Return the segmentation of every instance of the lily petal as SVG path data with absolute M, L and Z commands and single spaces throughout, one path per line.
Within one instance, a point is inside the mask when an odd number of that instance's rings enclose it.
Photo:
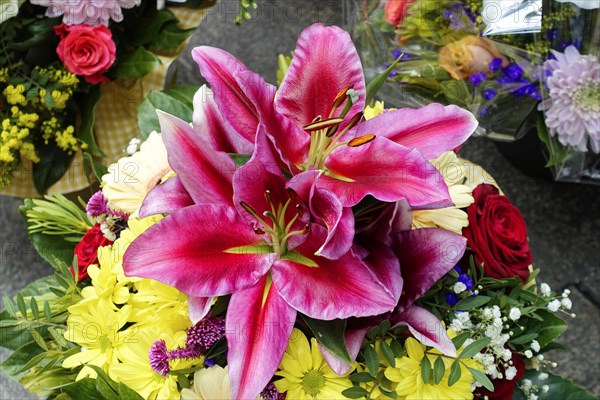
M 400 325 L 406 325 L 415 338 L 423 344 L 434 347 L 446 355 L 456 358 L 456 349 L 445 328 L 441 321 L 433 314 L 427 310 L 417 306 L 413 305 L 401 313 L 394 313 L 391 318 L 393 327 Z
M 228 153 L 247 154 L 251 154 L 254 146 L 252 142 L 235 131 L 226 123 L 214 100 L 214 93 L 204 84 L 195 94 L 193 100 L 194 111 L 193 112 L 193 123 L 194 129 L 202 134 L 206 135 L 207 140 L 215 150 Z
M 397 303 L 402 292 L 403 286 L 403 279 L 401 275 L 400 263 L 398 259 L 391 248 L 376 240 L 371 238 L 360 243 L 364 249 L 368 251 L 368 255 L 363 260 L 370 268 L 378 279 Z
M 221 204 L 231 204 L 233 196 L 232 185 L 232 177 L 235 170 L 235 163 L 226 153 L 214 150 L 189 124 L 174 116 L 157 110 L 161 127 L 163 139 L 167 150 L 169 163 L 177 174 L 182 184 L 196 203 Z
M 328 231 L 327 237 L 321 247 L 317 250 L 317 254 L 330 259 L 336 259 L 348 252 L 352 245 L 354 237 L 354 216 L 351 207 L 343 207 L 342 203 L 333 193 L 328 190 L 319 188 L 315 188 L 310 203 L 312 215 L 320 219 Z
M 313 255 L 327 235 L 325 228 L 312 223 L 311 231 L 306 241 L 295 250 L 303 260 L 293 260 L 291 256 L 285 257 L 274 262 L 271 272 L 273 283 L 282 297 L 295 309 L 312 318 L 327 320 L 342 318 L 377 315 L 391 310 L 397 304 L 391 295 L 386 291 L 366 264 L 360 260 L 351 250 L 336 261 Z
M 200 46 L 192 50 L 192 57 L 199 66 L 202 76 L 209 82 L 215 93 L 215 101 L 224 118 L 234 131 L 248 141 L 253 143 L 259 120 L 257 111 L 236 80 L 235 75 L 245 72 L 250 72 L 244 64 L 228 52 L 214 47 Z M 263 85 L 269 85 L 257 75 L 257 80 L 262 81 Z
M 328 189 L 340 198 L 343 205 L 347 207 L 355 205 L 369 193 L 381 201 L 394 202 L 405 198 L 412 207 L 439 203 L 449 205 L 451 201 L 448 189 L 440 173 L 423 157 L 419 151 L 399 145 L 383 137 L 377 137 L 374 141 L 358 147 L 342 146 L 331 153 L 324 164 L 329 172 L 320 176 L 317 186 Z
M 281 361 L 291 335 L 297 312 L 281 298 L 272 284 L 265 276 L 257 284 L 250 288 L 233 294 L 229 304 L 226 319 L 226 334 L 228 346 L 228 357 L 229 374 L 231 385 L 231 399 L 256 399 L 275 373 Z
M 273 143 L 275 149 L 279 154 L 280 158 L 287 164 L 289 170 L 297 173 L 295 165 L 299 165 L 304 163 L 308 155 L 310 136 L 291 120 L 276 111 L 274 107 L 276 88 L 267 84 L 256 74 L 249 72 L 244 72 L 236 75 L 238 83 L 244 92 L 253 103 L 260 117 L 260 123 L 264 128 L 265 133 Z
M 432 159 L 463 144 L 479 125 L 473 114 L 454 105 L 446 106 L 434 103 L 417 109 L 405 108 L 386 112 L 359 125 L 356 132 L 357 137 L 368 134 L 374 134 L 385 137 L 408 148 L 414 148 L 420 151 L 427 160 Z
M 276 100 L 276 109 L 282 114 L 295 122 L 297 126 L 302 127 L 312 122 L 315 117 L 320 116 L 327 118 L 331 110 L 333 102 L 340 91 L 349 86 L 360 93 L 360 97 L 347 114 L 351 116 L 364 109 L 365 101 L 365 81 L 359 56 L 349 34 L 345 31 L 335 26 L 326 27 L 318 23 L 304 30 L 298 39 L 292 62 L 281 84 Z M 341 109 L 333 115 L 338 116 Z
M 463 255 L 466 248 L 466 240 L 463 236 L 447 230 L 435 228 L 424 228 L 400 232 L 394 236 L 393 248 L 399 260 L 404 281 L 404 292 L 398 305 L 398 311 L 402 312 L 419 298 L 456 265 Z
M 188 207 L 180 210 L 163 219 L 143 233 L 130 245 L 124 255 L 123 266 L 126 275 L 151 278 L 174 287 L 186 294 L 198 297 L 218 296 L 235 292 L 254 285 L 271 267 L 273 256 L 268 248 L 253 231 L 250 225 L 231 207 L 202 204 Z
M 160 184 L 154 187 L 146 196 L 139 211 L 139 216 L 143 218 L 151 215 L 167 213 L 171 214 L 177 210 L 194 204 L 193 200 L 180 181 L 179 177 L 175 176 Z
M 213 297 L 202 297 L 188 296 L 187 299 L 188 303 L 188 307 L 189 317 L 192 323 L 195 324 L 204 318 L 208 313 L 212 304 Z

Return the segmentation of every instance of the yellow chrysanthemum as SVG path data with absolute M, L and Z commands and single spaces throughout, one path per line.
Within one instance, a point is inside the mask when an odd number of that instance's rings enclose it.
M 164 377 L 152 370 L 148 357 L 149 351 L 154 341 L 160 339 L 164 340 L 168 348 L 174 348 L 184 345 L 186 336 L 184 330 L 174 333 L 169 329 L 152 327 L 154 328 L 139 330 L 117 348 L 117 357 L 121 362 L 112 366 L 109 372 L 112 379 L 125 384 L 138 393 L 145 399 L 179 399 L 179 394 L 176 375 L 168 375 Z M 190 368 L 194 362 L 182 359 L 171 361 L 171 368 L 176 369 Z M 197 363 L 202 361 L 197 359 Z
M 151 279 L 144 279 L 135 283 L 136 292 L 129 302 L 133 308 L 131 320 L 136 322 L 140 325 L 153 325 L 160 324 L 176 331 L 185 329 L 192 325 L 188 312 L 187 296 L 179 291 L 175 288 Z
M 217 399 L 222 400 L 230 400 L 230 383 L 227 367 L 223 368 L 217 365 L 210 368 L 202 369 L 195 372 L 193 385 L 191 389 L 183 389 L 181 393 L 181 400 L 213 400 Z
M 160 134 L 152 132 L 149 137 L 141 146 L 140 150 L 131 156 L 122 158 L 116 163 L 109 166 L 109 172 L 102 177 L 103 193 L 109 202 L 109 206 L 113 209 L 136 215 L 147 193 L 166 177 L 173 173 L 168 163 L 166 150 Z
M 373 118 L 385 112 L 386 110 L 384 104 L 384 102 L 380 101 L 376 101 L 374 105 L 375 106 L 366 106 L 364 110 L 364 116 L 365 120 L 368 120 Z M 389 109 L 392 110 L 394 109 Z
M 345 397 L 340 393 L 353 385 L 347 376 L 350 372 L 342 376 L 336 375 L 324 360 L 318 347 L 316 339 L 312 338 L 310 344 L 305 335 L 298 329 L 294 329 L 277 373 L 275 374 L 283 378 L 274 382 L 279 392 L 287 392 L 287 398 L 296 400 L 327 399 L 340 399 Z
M 93 301 L 99 298 L 104 298 L 109 300 L 115 304 L 125 304 L 129 300 L 130 294 L 129 289 L 126 285 L 126 282 L 119 282 L 117 278 L 120 271 L 116 270 L 115 265 L 115 258 L 111 246 L 98 248 L 98 258 L 100 266 L 96 265 L 90 265 L 87 270 L 93 284 L 84 288 L 81 293 L 84 301 Z
M 461 359 L 461 378 L 451 386 L 448 386 L 448 379 L 454 358 L 442 357 L 445 367 L 444 376 L 437 385 L 431 380 L 427 383 L 423 382 L 421 371 L 421 362 L 426 355 L 432 366 L 440 353 L 437 349 L 430 349 L 425 355 L 426 346 L 422 344 L 413 338 L 408 338 L 405 343 L 407 355 L 396 359 L 396 367 L 388 367 L 385 372 L 386 379 L 397 383 L 395 390 L 401 400 L 427 400 L 450 399 L 456 400 L 463 399 L 473 399 L 472 386 L 474 379 L 466 366 L 481 370 L 481 365 L 473 359 Z
M 472 188 L 463 184 L 465 180 L 467 172 L 464 166 L 454 152 L 449 151 L 430 161 L 441 173 L 448 187 L 454 206 L 444 208 L 429 210 L 417 210 L 413 211 L 413 219 L 412 224 L 414 228 L 436 227 L 446 229 L 461 234 L 462 228 L 468 226 L 468 217 L 466 212 L 462 210 L 472 204 L 474 200 L 472 196 Z
M 140 235 L 153 225 L 163 218 L 161 215 L 155 215 L 141 219 L 137 218 L 130 218 L 127 223 L 128 224 L 128 228 L 122 231 L 119 238 L 111 245 L 112 259 L 114 261 L 112 265 L 112 272 L 116 275 L 119 282 L 126 283 L 139 281 L 143 278 L 125 277 L 122 263 L 124 254 L 132 242 Z
M 81 302 L 68 308 L 70 315 L 67 321 L 68 328 L 63 335 L 66 339 L 81 346 L 81 351 L 63 360 L 63 368 L 73 368 L 83 365 L 95 365 L 107 371 L 118 362 L 115 350 L 129 335 L 126 331 L 119 332 L 127 322 L 132 306 L 126 305 L 116 311 L 111 301 L 100 297 L 96 302 Z M 90 375 L 95 378 L 96 374 L 91 368 L 83 368 L 76 379 L 78 380 Z

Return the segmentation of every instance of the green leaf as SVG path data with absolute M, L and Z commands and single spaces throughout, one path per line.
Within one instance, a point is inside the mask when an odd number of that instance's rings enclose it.
M 168 9 L 157 11 L 145 17 L 142 17 L 136 25 L 137 29 L 134 36 L 131 39 L 131 45 L 144 45 L 149 43 L 156 39 L 156 38 L 160 33 L 160 31 L 165 24 L 171 21 L 176 21 L 177 17 Z
M 388 78 L 390 73 L 391 73 L 400 60 L 401 56 L 392 63 L 390 65 L 387 69 L 378 75 L 369 82 L 366 89 L 366 104 L 369 105 L 374 98 L 376 94 Z
M 368 372 L 358 372 L 360 373 L 356 373 L 349 376 L 350 381 L 355 382 L 362 383 L 367 382 L 371 382 L 375 380 L 375 378 L 371 376 Z
M 344 336 L 346 325 L 346 320 L 337 319 L 329 321 L 317 320 L 301 314 L 302 317 L 317 340 L 330 351 L 339 358 L 349 364 L 353 364 L 346 347 Z
M 467 367 L 467 368 L 476 380 L 480 383 L 488 390 L 493 393 L 494 388 L 493 384 L 487 376 L 481 371 L 473 368 Z
M 488 303 L 491 299 L 490 297 L 481 295 L 476 296 L 471 296 L 464 299 L 458 302 L 454 307 L 454 309 L 459 310 L 469 310 L 473 309 L 478 308 Z
M 379 369 L 379 363 L 378 356 L 374 348 L 369 344 L 365 348 L 363 352 L 364 357 L 367 368 L 372 377 L 376 377 L 378 373 Z
M 379 389 L 383 395 L 394 400 L 397 400 L 398 396 L 396 392 L 392 390 L 385 388 L 380 384 L 379 387 Z
M 143 47 L 139 47 L 134 51 L 124 56 L 115 68 L 114 75 L 117 79 L 136 79 L 144 76 L 155 68 L 161 63 L 158 57 Z
M 193 109 L 193 99 L 196 93 L 200 88 L 196 85 L 176 85 L 171 87 L 170 87 L 163 92 L 168 95 L 188 106 L 189 108 Z
M 179 21 L 170 21 L 165 23 L 157 37 L 150 43 L 148 47 L 157 50 L 167 50 L 176 48 L 192 35 L 195 30 L 195 28 L 186 29 L 179 27 Z
M 540 387 L 544 385 L 548 385 L 549 390 L 545 393 L 538 392 L 539 400 L 553 400 L 557 399 L 564 400 L 593 400 L 598 398 L 572 382 L 555 374 L 547 372 L 548 378 L 542 381 L 539 377 L 543 371 L 527 370 L 524 375 L 523 379 L 528 379 L 532 381 L 533 385 Z M 515 400 L 524 400 L 527 398 L 518 387 L 513 398 Z
M 478 353 L 491 342 L 489 338 L 483 338 L 475 341 L 470 344 L 463 350 L 459 356 L 459 358 L 463 359 L 472 357 Z
M 551 167 L 565 162 L 570 156 L 569 148 L 561 144 L 558 140 L 556 136 L 552 136 L 550 135 L 546 126 L 544 117 L 540 114 L 537 121 L 537 131 L 539 139 L 545 144 L 548 152 L 548 160 L 545 167 Z
M 437 386 L 442 380 L 445 372 L 445 365 L 441 356 L 438 356 L 434 363 L 433 372 L 433 376 L 434 382 Z
M 73 158 L 74 154 L 69 154 L 58 147 L 56 143 L 50 142 L 47 144 L 40 142 L 36 147 L 40 159 L 39 163 L 33 163 L 32 174 L 34 185 L 39 194 L 43 194 L 67 172 Z
M 511 343 L 515 345 L 519 345 L 529 343 L 538 337 L 538 333 L 529 333 L 522 335 L 510 340 L 510 344 Z
M 251 156 L 250 154 L 240 154 L 228 153 L 231 159 L 232 158 L 235 163 L 236 167 L 238 168 L 242 166 L 248 162 L 250 160 Z
M 13 317 L 16 317 L 16 314 L 17 310 L 14 305 L 12 301 L 5 295 L 4 295 L 2 300 L 6 311 Z
M 543 348 L 565 332 L 567 328 L 566 322 L 551 312 L 546 310 L 541 309 L 536 312 L 540 318 L 542 318 L 543 322 L 530 321 L 527 326 L 531 329 L 526 329 L 526 331 L 538 332 L 538 336 L 536 339 L 540 345 L 541 348 Z
M 32 328 L 29 331 L 32 337 L 36 343 L 41 348 L 46 351 L 48 351 L 48 348 L 44 339 L 40 334 L 39 332 Z
M 88 148 L 85 150 L 93 156 L 98 157 L 103 157 L 104 153 L 99 148 L 94 137 L 93 128 L 95 120 L 95 108 L 101 96 L 100 85 L 96 85 L 91 88 L 89 92 L 85 97 L 85 101 L 81 110 L 81 115 L 82 121 L 79 136 L 82 141 L 87 144 Z
M 381 352 L 391 367 L 395 367 L 395 358 L 394 353 L 390 346 L 384 341 L 380 341 L 380 346 Z
M 80 400 L 103 400 L 104 398 L 100 395 L 96 389 L 96 380 L 91 378 L 84 378 L 82 379 L 64 386 L 60 387 L 60 391 L 66 393 L 70 398 Z
M 451 386 L 457 382 L 460 378 L 462 373 L 461 370 L 460 366 L 460 362 L 457 358 L 452 364 L 450 369 L 450 373 L 448 379 L 448 386 Z
M 36 300 L 35 297 L 31 297 L 30 302 L 30 308 L 32 312 L 33 317 L 35 320 L 39 320 L 39 308 Z
M 432 370 L 431 364 L 428 357 L 424 356 L 421 362 L 421 373 L 423 381 L 425 384 L 429 384 L 431 375 L 431 368 Z
M 138 126 L 142 137 L 146 140 L 152 131 L 161 131 L 157 113 L 156 110 L 160 110 L 176 116 L 185 121 L 192 121 L 193 108 L 176 98 L 169 95 L 164 92 L 156 91 L 151 91 L 148 96 L 144 99 L 140 105 L 138 113 Z
M 402 346 L 397 340 L 393 339 L 391 343 L 390 342 L 390 346 L 395 356 L 395 357 L 400 358 L 404 355 L 404 350 Z
M 43 352 L 43 350 L 34 342 L 28 342 L 15 350 L 5 361 L 0 364 L 0 369 L 12 379 L 18 381 L 24 374 L 22 371 L 23 366 L 27 364 L 32 358 Z
M 221 339 L 215 343 L 211 347 L 207 352 L 205 356 L 205 358 L 213 358 L 226 352 L 228 348 L 227 343 L 225 339 Z
M 21 314 L 23 319 L 27 320 L 28 316 L 27 309 L 24 299 L 23 295 L 19 292 L 16 296 L 16 301 L 18 309 Z
M 452 339 L 452 341 L 456 348 L 459 349 L 470 336 L 470 332 L 466 331 L 468 332 L 463 332 Z
M 341 394 L 348 398 L 355 399 L 357 399 L 368 396 L 368 391 L 365 389 L 359 386 L 353 386 L 353 387 L 346 389 L 345 390 L 341 392 Z

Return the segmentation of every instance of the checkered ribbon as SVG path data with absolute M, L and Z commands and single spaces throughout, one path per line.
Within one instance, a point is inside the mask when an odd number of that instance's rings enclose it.
M 139 131 L 137 125 L 137 116 L 140 103 L 148 95 L 151 90 L 159 90 L 163 89 L 168 68 L 176 58 L 186 47 L 187 41 L 176 49 L 156 54 L 163 63 L 141 79 L 128 81 L 113 81 L 101 86 L 101 97 L 96 106 L 94 132 L 97 143 L 106 156 L 103 160 L 105 166 L 126 155 L 125 150 L 131 138 L 139 137 Z M 49 188 L 48 194 L 77 192 L 89 186 L 84 170 L 84 162 L 81 152 L 77 152 L 66 174 L 57 182 Z M 32 176 L 32 163 L 23 163 L 19 170 L 15 172 L 10 185 L 2 190 L 0 194 L 18 197 L 38 197 L 39 195 L 35 189 Z M 180 25 L 185 28 L 197 27 L 206 14 L 207 9 L 193 9 L 177 7 L 170 9 L 180 21 Z

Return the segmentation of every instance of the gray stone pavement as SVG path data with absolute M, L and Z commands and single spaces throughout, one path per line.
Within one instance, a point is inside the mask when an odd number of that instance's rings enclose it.
M 600 397 L 600 229 L 600 187 L 553 182 L 528 176 L 516 169 L 501 156 L 493 143 L 485 139 L 473 138 L 465 145 L 462 155 L 487 169 L 496 179 L 512 202 L 521 210 L 528 225 L 530 240 L 536 266 L 542 269 L 539 280 L 547 282 L 556 290 L 568 288 L 572 291 L 573 309 L 578 318 L 568 321 L 569 329 L 560 340 L 569 351 L 551 353 L 548 357 L 560 364 L 555 371 L 575 381 Z M 207 45 L 221 47 L 237 56 L 252 69 L 274 83 L 276 75 L 276 55 L 291 51 L 301 30 L 315 22 L 330 24 L 342 24 L 342 0 L 306 0 L 302 1 L 260 0 L 254 19 L 238 27 L 233 24 L 237 0 L 220 1 L 194 35 L 190 46 Z M 17 210 L 21 200 L 0 196 L 0 295 L 11 296 L 33 279 L 49 274 L 51 270 L 34 251 L 28 242 L 24 225 Z M 2 374 L 0 378 L 0 399 L 27 399 L 36 398 Z M 182 83 L 200 83 L 201 79 L 196 66 L 188 55 L 182 58 L 176 80 Z M 2 349 L 0 359 L 4 359 L 9 354 Z

